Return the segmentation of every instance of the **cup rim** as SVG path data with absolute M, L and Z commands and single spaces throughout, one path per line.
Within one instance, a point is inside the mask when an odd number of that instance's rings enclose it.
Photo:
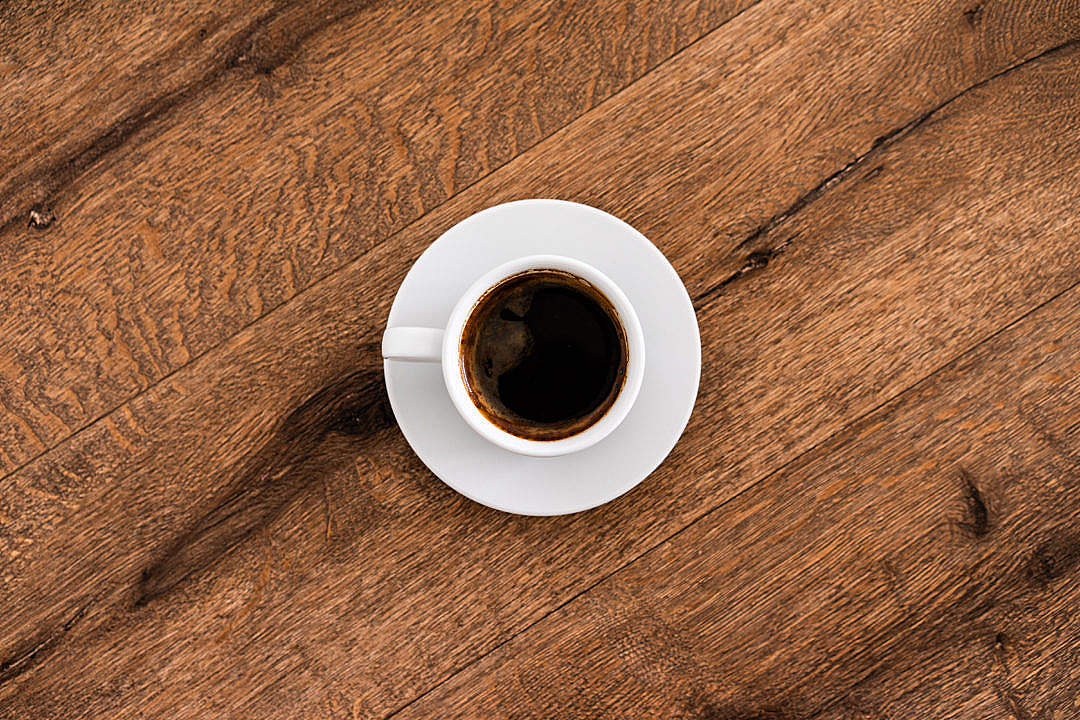
M 566 256 L 540 254 L 521 257 L 502 264 L 487 272 L 471 284 L 452 310 L 444 334 L 442 350 L 442 366 L 445 384 L 456 410 L 477 433 L 499 447 L 523 455 L 538 457 L 551 457 L 578 452 L 598 443 L 618 427 L 629 412 L 638 395 L 644 375 L 645 350 L 643 331 L 633 306 L 617 284 L 592 265 Z M 459 354 L 460 340 L 465 324 L 475 305 L 490 288 L 508 277 L 527 271 L 545 269 L 565 271 L 578 276 L 592 284 L 612 303 L 625 332 L 627 347 L 627 368 L 623 384 L 616 399 L 601 418 L 584 430 L 568 437 L 556 440 L 535 440 L 519 437 L 500 428 L 485 417 L 473 402 L 468 393 L 461 369 Z

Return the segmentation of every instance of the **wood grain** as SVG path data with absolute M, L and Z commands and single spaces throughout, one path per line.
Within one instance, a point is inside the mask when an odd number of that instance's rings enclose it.
M 317 1 L 231 6 L 148 3 L 79 12 L 39 41 L 51 49 L 24 60 L 16 35 L 6 37 L 12 59 L 0 96 L 15 121 L 0 147 L 18 147 L 0 174 L 0 295 L 0 473 L 13 469 L 202 353 L 619 90 L 747 5 L 749 0 L 662 3 L 632 0 L 582 4 L 549 0 L 539 3 L 336 3 Z M 17 25 L 51 25 L 47 11 L 9 10 Z M 83 39 L 81 51 L 68 58 L 60 32 Z M 87 42 L 100 20 L 105 35 L 100 46 Z M 141 28 L 134 33 L 126 18 L 141 11 Z
M 667 464 L 635 493 L 592 513 L 559 519 L 512 518 L 478 508 L 439 485 L 414 459 L 393 427 L 380 389 L 375 345 L 394 288 L 407 265 L 437 232 L 524 179 L 553 195 L 591 170 L 593 157 L 569 140 L 571 127 L 407 229 L 8 478 L 1 500 L 4 571 L 0 610 L 10 620 L 2 649 L 0 697 L 19 716 L 167 715 L 178 717 L 303 715 L 384 717 L 729 498 L 1075 282 L 1080 263 L 1075 244 L 1077 50 L 1073 43 L 1013 69 L 979 78 L 977 87 L 873 147 L 795 213 L 746 236 L 771 247 L 799 227 L 802 239 L 730 280 L 749 250 L 733 242 L 728 259 L 705 274 L 675 226 L 658 236 L 698 294 L 706 359 L 702 398 L 686 437 Z M 658 167 L 672 182 L 717 160 L 725 144 Z M 741 19 L 772 29 L 751 11 L 717 34 L 715 50 L 752 35 Z M 619 203 L 630 206 L 638 192 L 613 166 L 607 171 Z M 690 105 L 686 116 L 672 114 L 668 129 L 685 127 L 703 111 Z M 529 174 L 546 167 L 557 147 L 564 161 L 557 175 Z M 678 71 L 689 53 L 665 68 L 674 87 L 686 86 Z M 805 67 L 802 54 L 772 79 Z M 811 192 L 824 179 L 808 174 Z
M 500 51 L 468 66 L 470 73 L 445 85 L 448 49 L 441 38 L 458 26 L 422 15 L 408 20 L 431 60 L 387 59 L 385 21 L 348 17 L 268 77 L 245 65 L 237 82 L 189 106 L 127 157 L 116 153 L 66 193 L 69 201 L 43 236 L 19 225 L 9 266 L 15 297 L 1 303 L 5 343 L 0 404 L 4 405 L 0 466 L 11 470 L 185 364 L 546 134 L 595 102 L 572 99 L 598 96 L 576 69 L 589 61 L 627 81 L 649 66 L 624 46 L 661 43 L 672 52 L 692 37 L 676 14 L 629 12 L 631 42 L 611 39 L 590 15 L 547 23 L 510 16 Z M 1078 35 L 1080 19 L 1074 3 L 991 5 L 970 22 L 967 2 L 918 4 L 832 5 L 770 2 L 755 6 L 681 55 L 679 62 L 636 83 L 626 93 L 536 149 L 486 197 L 473 193 L 469 209 L 512 197 L 550 193 L 595 204 L 629 219 L 678 256 L 691 287 L 736 273 L 761 254 L 733 249 L 868 151 L 876 141 L 902 130 L 968 87 Z M 533 69 L 529 38 L 539 33 L 556 69 Z M 702 32 L 736 10 L 726 6 L 687 15 Z M 382 99 L 381 89 L 392 79 L 408 80 L 408 97 Z M 520 108 L 552 108 L 552 121 L 518 115 Z M 513 123 L 503 132 L 505 97 L 515 97 Z M 475 14 L 460 10 L 466 28 Z M 454 157 L 452 179 L 442 169 Z M 455 139 L 443 131 L 461 125 Z
M 31 222 L 42 229 L 57 220 L 51 210 L 59 192 L 105 154 L 120 147 L 126 139 L 167 112 L 170 106 L 186 101 L 230 70 L 260 25 L 273 21 L 272 2 L 162 3 L 149 1 L 84 3 L 62 0 L 50 3 L 8 2 L 0 12 L 0 89 L 0 108 L 6 121 L 0 131 L 0 154 L 5 160 L 0 172 L 0 225 Z M 28 208 L 38 208 L 38 218 L 28 218 Z
M 403 718 L 779 718 L 1068 718 L 1080 716 L 1080 524 L 1075 509 L 1080 486 L 1080 289 L 1074 288 L 738 497 L 483 659 L 396 717 Z

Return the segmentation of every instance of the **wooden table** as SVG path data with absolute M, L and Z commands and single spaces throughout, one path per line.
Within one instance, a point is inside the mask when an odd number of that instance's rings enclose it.
M 340 2 L 60 0 L 0 7 L 0 718 L 14 718 L 823 718 L 1080 718 L 1080 0 L 598 0 L 594 2 Z M 386 403 L 377 344 L 395 289 L 418 254 L 447 227 L 487 205 L 537 195 L 599 206 L 638 227 L 670 257 L 693 297 L 703 336 L 703 376 L 695 414 L 672 456 L 633 492 L 589 513 L 550 519 L 510 516 L 473 504 L 435 480 L 405 444 Z

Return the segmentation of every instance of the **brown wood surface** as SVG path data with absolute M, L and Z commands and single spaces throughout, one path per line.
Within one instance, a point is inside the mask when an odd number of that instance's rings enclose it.
M 402 718 L 457 717 L 633 718 L 1076 717 L 1080 712 L 1080 589 L 1080 528 L 1075 499 L 1080 487 L 1080 288 L 1073 288 L 759 483 L 493 652 L 398 716 Z
M 5 160 L 0 172 L 0 469 L 0 717 L 970 717 L 1079 717 L 1076 500 L 1080 249 L 1075 208 L 1080 204 L 1080 4 L 1074 2 L 665 3 L 212 6 L 4 7 L 2 21 L 36 43 L 0 42 Z M 410 453 L 385 403 L 377 344 L 394 290 L 415 257 L 442 230 L 487 204 L 532 195 L 587 201 L 633 222 L 674 261 L 699 309 L 704 365 L 698 407 L 673 456 L 637 490 L 596 511 L 561 519 L 518 518 L 483 509 L 446 489 Z
M 277 3 L 273 8 L 241 7 L 232 18 L 215 3 L 145 3 L 145 33 L 133 31 L 129 4 L 64 18 L 12 8 L 12 31 L 4 34 L 15 58 L 25 54 L 23 30 L 49 48 L 23 70 L 4 73 L 0 117 L 11 116 L 0 142 L 14 160 L 0 175 L 0 469 L 12 470 L 166 376 L 618 91 L 728 18 L 742 6 L 739 1 L 564 3 Z M 69 58 L 68 43 L 50 36 L 42 26 L 96 40 Z

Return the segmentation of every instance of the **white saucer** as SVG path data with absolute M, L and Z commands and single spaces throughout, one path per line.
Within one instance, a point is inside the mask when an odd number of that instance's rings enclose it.
M 404 436 L 421 460 L 446 484 L 472 500 L 503 511 L 527 515 L 557 515 L 585 510 L 612 500 L 639 484 L 670 452 L 688 422 L 698 390 L 701 358 L 698 325 L 690 299 L 674 268 L 648 239 L 624 222 L 598 209 L 567 201 L 536 199 L 498 205 L 469 217 L 445 232 L 417 260 L 401 285 L 390 312 L 388 326 L 444 327 L 455 303 L 473 281 L 492 268 L 517 257 L 535 254 L 559 254 L 586 261 L 610 277 L 627 294 L 639 317 L 645 335 L 645 376 L 638 398 L 624 421 L 604 440 L 582 452 L 551 458 L 526 457 L 506 451 L 483 439 L 467 425 L 452 405 L 439 364 L 389 360 L 383 362 L 390 403 Z

